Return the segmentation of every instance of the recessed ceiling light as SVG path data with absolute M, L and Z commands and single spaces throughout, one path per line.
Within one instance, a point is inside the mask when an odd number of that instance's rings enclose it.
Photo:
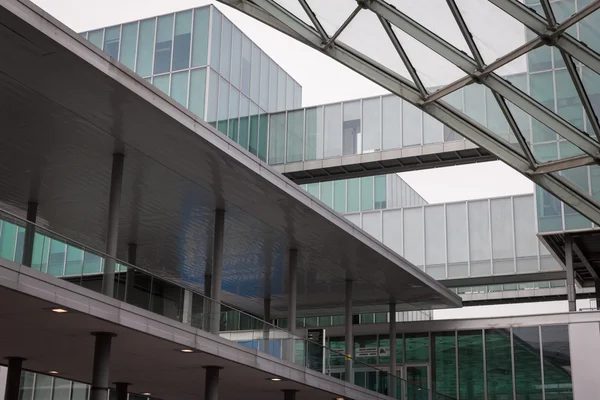
M 145 392 L 141 394 L 144 396 L 151 396 L 151 393 L 149 392 Z
M 187 349 L 181 349 L 180 351 L 183 353 L 193 353 L 194 351 L 193 349 L 189 349 L 185 348 Z
M 63 308 L 52 308 L 51 311 L 57 313 L 66 313 L 69 311 Z
M 48 371 L 49 374 L 53 374 L 54 375 L 59 374 L 59 372 L 55 370 Z
M 276 377 L 272 378 L 267 378 L 270 380 L 274 382 L 277 382 L 282 381 L 282 378 L 279 378 Z

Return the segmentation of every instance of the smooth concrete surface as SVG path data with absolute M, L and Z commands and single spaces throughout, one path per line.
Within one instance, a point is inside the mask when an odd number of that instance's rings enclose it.
M 32 371 L 45 372 L 52 369 L 63 371 L 62 377 L 83 382 L 90 382 L 94 341 L 89 331 L 109 331 L 117 334 L 112 343 L 111 360 L 111 381 L 131 382 L 130 391 L 135 393 L 150 392 L 158 398 L 178 398 L 182 400 L 195 400 L 204 392 L 202 367 L 207 365 L 224 367 L 221 373 L 220 400 L 234 399 L 242 391 L 248 400 L 280 400 L 283 389 L 298 389 L 298 399 L 330 400 L 335 397 L 354 399 L 383 399 L 387 397 L 283 360 L 192 327 L 160 316 L 26 267 L 4 260 L 0 260 L 0 348 L 0 359 L 11 353 L 18 353 L 29 360 L 23 366 Z M 65 314 L 56 314 L 48 310 L 55 305 L 70 310 Z M 282 385 L 276 385 L 267 378 L 275 376 L 283 379 Z M 181 354 L 181 348 L 193 349 L 197 353 Z M 39 340 L 39 331 L 44 331 L 44 341 Z
M 588 322 L 590 323 L 569 324 L 569 339 L 571 362 L 571 367 L 574 399 L 579 400 L 598 399 L 600 391 L 600 380 L 597 375 L 600 371 L 600 322 Z
M 5 391 L 5 387 L 7 376 L 7 368 L 5 367 L 0 365 L 0 399 L 4 399 Z

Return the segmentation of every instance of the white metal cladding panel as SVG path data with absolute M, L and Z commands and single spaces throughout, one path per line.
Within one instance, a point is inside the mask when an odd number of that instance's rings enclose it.
M 403 233 L 405 254 L 404 257 L 412 263 L 418 266 L 422 266 L 424 263 L 424 256 L 423 213 L 423 208 L 408 208 L 404 210 Z
M 395 209 L 393 210 L 384 210 L 382 219 L 383 229 L 383 243 L 399 254 L 403 255 L 403 224 L 402 217 L 403 209 Z
M 425 245 L 426 265 L 446 264 L 446 253 L 445 248 L 446 244 L 444 228 L 445 221 L 444 210 L 444 204 L 426 207 L 425 208 Z
M 362 228 L 361 221 L 361 215 L 359 214 L 349 214 L 344 217 L 357 226 Z
M 377 239 L 377 240 L 382 241 L 381 211 L 377 211 L 375 212 L 367 212 L 362 214 L 362 229 Z
M 499 198 L 490 200 L 491 229 L 493 269 L 494 274 L 510 273 L 515 271 L 515 264 L 514 253 L 515 249 L 514 242 L 514 230 L 512 214 L 512 198 Z
M 516 259 L 517 272 L 530 272 L 538 270 L 538 240 L 536 235 L 534 203 L 532 197 L 516 197 L 513 199 L 514 205 L 515 239 L 517 261 Z
M 446 226 L 448 246 L 448 277 L 463 277 L 468 276 L 468 237 L 466 203 L 455 203 L 446 205 Z

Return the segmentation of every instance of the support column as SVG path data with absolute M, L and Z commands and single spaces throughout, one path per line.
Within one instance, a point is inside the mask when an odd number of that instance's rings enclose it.
M 21 379 L 22 365 L 25 358 L 15 357 L 7 357 L 8 362 L 7 375 L 6 381 L 4 399 L 7 400 L 18 400 L 19 396 Z
M 283 389 L 282 391 L 284 394 L 284 400 L 296 400 L 296 394 L 298 391 L 299 390 L 289 389 Z
M 595 280 L 595 292 L 596 304 L 596 308 L 597 310 L 600 309 L 600 280 Z
M 206 371 L 205 386 L 205 395 L 204 400 L 218 400 L 219 392 L 219 374 L 222 367 L 214 366 L 208 366 L 204 367 Z
M 27 221 L 31 223 L 26 225 L 25 230 L 23 248 L 22 264 L 28 267 L 31 267 L 32 263 L 33 252 L 35 235 L 35 227 L 34 225 L 37 217 L 38 203 L 34 202 L 29 202 L 27 209 L 27 215 L 26 217 Z
M 389 334 L 390 356 L 389 381 L 388 385 L 389 391 L 388 397 L 396 398 L 396 391 L 398 382 L 396 378 L 396 366 L 397 362 L 396 349 L 396 305 L 395 301 L 391 301 L 389 305 Z
M 213 248 L 213 266 L 212 271 L 211 294 L 212 302 L 211 300 L 210 325 L 210 332 L 218 335 L 220 328 L 220 316 L 221 310 L 220 306 L 222 282 L 223 254 L 224 244 L 224 234 L 225 212 L 224 210 L 216 210 L 215 217 L 215 224 Z
M 565 235 L 565 262 L 567 283 L 566 287 L 567 291 L 568 307 L 570 313 L 576 311 L 576 291 L 574 275 L 573 260 L 573 248 L 572 237 L 569 235 Z
M 291 334 L 285 349 L 284 359 L 293 363 L 295 362 L 295 340 L 296 330 L 297 308 L 297 249 L 290 249 L 288 257 L 288 299 L 287 297 L 288 307 L 287 317 L 288 325 L 288 330 Z
M 115 382 L 116 390 L 116 400 L 127 400 L 129 383 L 123 382 Z
M 182 318 L 182 322 L 191 326 L 192 322 L 192 315 L 193 297 L 193 293 L 188 290 L 183 290 Z
M 354 375 L 352 361 L 354 343 L 353 341 L 352 300 L 353 284 L 352 280 L 346 280 L 345 285 L 345 375 L 347 383 L 354 383 Z
M 265 298 L 263 306 L 264 308 L 264 319 L 265 323 L 263 326 L 263 351 L 269 354 L 269 348 L 270 322 L 271 318 L 270 316 L 271 302 L 271 298 Z
M 105 332 L 95 332 L 91 334 L 95 336 L 95 344 L 93 366 L 92 384 L 91 387 L 90 400 L 106 400 L 108 395 L 109 383 L 109 378 L 110 356 L 112 339 L 116 334 Z
M 211 309 L 212 305 L 210 300 L 212 292 L 212 264 L 207 263 L 206 267 L 205 276 L 204 287 L 203 310 L 203 320 L 202 329 L 206 331 L 210 331 L 210 321 Z
M 124 161 L 124 155 L 116 152 L 113 156 L 108 214 L 108 221 L 106 245 L 106 254 L 111 256 L 105 259 L 105 265 L 103 277 L 103 294 L 108 296 L 113 297 L 114 289 L 115 260 L 111 257 L 116 257 L 118 240 L 119 216 L 122 188 Z

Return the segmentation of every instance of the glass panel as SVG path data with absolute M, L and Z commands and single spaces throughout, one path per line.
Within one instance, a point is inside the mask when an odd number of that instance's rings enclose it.
M 455 398 L 457 394 L 456 344 L 456 336 L 455 332 L 442 332 L 440 333 L 432 333 L 434 340 L 434 358 L 435 366 L 433 382 L 433 391 L 439 394 Z
M 259 143 L 258 156 L 261 160 L 266 161 L 267 157 L 268 137 L 269 133 L 268 132 L 269 127 L 268 122 L 268 116 L 266 113 L 262 113 L 262 109 L 259 118 Z
M 268 104 L 269 102 L 268 108 L 269 107 L 267 111 L 271 112 L 275 112 L 277 110 L 278 80 L 278 68 L 276 64 L 273 60 L 269 59 L 270 61 L 269 84 L 269 93 Z
M 76 382 L 73 382 L 71 396 L 71 400 L 87 400 L 88 398 L 88 394 L 89 386 L 85 384 Z
M 54 383 L 52 400 L 69 400 L 70 395 L 70 391 L 71 381 L 59 378 L 55 378 Z
M 420 145 L 422 142 L 421 121 L 423 113 L 414 106 L 408 103 L 403 101 L 402 110 L 402 120 L 403 146 L 409 146 Z
M 249 148 L 252 154 L 258 155 L 259 141 L 259 109 L 257 105 L 251 102 L 250 113 L 250 133 Z
M 429 396 L 426 390 L 429 386 L 428 375 L 429 366 L 406 366 L 406 379 L 408 383 L 407 388 L 407 400 L 426 400 Z
M 3 221 L 1 225 L 2 226 L 0 238 L 0 257 L 9 260 L 14 261 L 16 240 L 17 230 L 17 226 L 9 222 Z
M 157 33 L 154 64 L 154 74 L 164 73 L 170 71 L 172 50 L 173 28 L 173 15 L 166 15 L 158 18 Z
M 204 120 L 205 99 L 206 83 L 206 68 L 202 68 L 200 69 L 195 69 L 191 71 L 190 84 L 189 109 L 195 114 Z
M 488 275 L 491 271 L 491 245 L 489 217 L 489 205 L 487 199 L 480 201 L 471 201 L 468 203 L 469 233 L 469 243 L 471 266 L 471 275 Z
M 483 342 L 481 331 L 458 331 L 458 338 L 459 366 L 459 391 L 461 399 L 483 399 L 485 395 L 484 387 Z
M 251 63 L 251 42 L 248 37 L 242 34 L 242 52 L 241 75 L 241 91 L 249 96 L 250 94 Z
M 213 6 L 211 7 L 212 13 L 212 24 L 211 37 L 210 64 L 216 71 L 220 71 L 220 62 L 221 40 L 221 36 L 222 14 Z
M 221 43 L 220 68 L 219 70 L 221 74 L 226 80 L 230 79 L 231 62 L 232 42 L 232 23 L 225 17 L 223 17 L 222 22 L 222 34 Z
M 553 326 L 541 326 L 543 362 L 545 400 L 566 400 L 573 399 L 571 371 L 568 325 L 557 325 Z
M 334 210 L 340 213 L 346 212 L 346 180 L 338 180 L 334 182 Z
M 192 67 L 199 66 L 207 65 L 208 53 L 209 25 L 210 17 L 210 7 L 205 7 L 194 10 L 193 46 L 192 49 Z
M 327 206 L 331 208 L 333 205 L 333 182 L 329 181 L 331 182 L 322 182 L 321 185 L 321 194 L 320 198 Z
M 219 80 L 219 93 L 218 118 L 217 116 L 218 124 L 218 130 L 227 135 L 227 122 L 229 111 L 229 97 L 230 85 L 224 78 L 220 77 Z
M 53 378 L 45 375 L 37 374 L 36 378 L 34 395 L 32 400 L 52 400 L 52 386 Z
M 103 29 L 99 29 L 99 30 L 89 32 L 88 37 L 88 41 L 89 41 L 95 46 L 100 49 L 102 49 L 102 43 L 104 31 Z
M 363 124 L 362 153 L 368 153 L 381 150 L 381 132 L 380 128 L 381 114 L 380 106 L 381 98 L 367 99 L 363 100 L 362 120 Z
M 246 103 L 244 108 L 240 111 L 240 95 L 239 91 L 232 86 L 230 86 L 229 118 L 228 136 L 237 142 L 238 140 L 239 124 L 238 117 L 242 116 L 247 119 L 248 113 L 248 104 Z
M 157 76 L 153 77 L 153 85 L 168 95 L 169 93 L 170 79 L 170 75 L 169 74 L 165 75 Z
M 485 102 L 485 98 L 484 85 L 472 84 L 464 88 L 464 95 L 465 113 L 470 117 L 484 126 L 486 123 Z
M 32 400 L 34 385 L 34 380 L 35 374 L 24 370 L 21 374 L 20 386 L 19 391 L 19 396 L 18 400 Z
M 67 245 L 67 258 L 65 270 L 65 275 L 78 275 L 82 274 L 84 253 L 83 250 Z
M 102 259 L 98 256 L 92 253 L 86 252 L 84 255 L 83 274 L 89 274 L 96 273 L 100 272 L 103 264 Z
M 374 188 L 373 186 L 374 184 L 373 177 L 362 177 L 361 180 L 361 210 L 364 211 L 373 209 Z
M 414 362 L 429 362 L 429 337 L 428 333 L 413 333 L 405 335 L 405 363 Z
M 170 96 L 176 101 L 183 106 L 187 108 L 188 83 L 188 77 L 189 71 L 183 71 L 185 72 L 176 73 L 172 75 Z
M 243 148 L 247 149 L 249 141 L 249 109 L 250 103 L 249 99 L 245 96 L 241 94 L 240 107 L 240 121 L 239 138 L 238 142 Z
M 260 106 L 263 110 L 269 108 L 269 64 L 269 59 L 266 54 L 261 52 L 261 56 L 260 83 Z
M 375 187 L 374 202 L 374 209 L 385 209 L 387 205 L 386 202 L 386 196 L 387 198 L 386 191 L 387 187 L 386 183 L 387 179 L 385 175 L 380 175 L 373 178 L 375 179 L 374 183 Z
M 148 19 L 140 22 L 140 28 L 138 50 L 136 68 L 136 73 L 143 77 L 152 75 L 152 62 L 154 50 L 155 19 Z
M 508 400 L 513 399 L 513 392 L 512 369 L 510 331 L 507 329 L 493 329 L 485 331 L 486 355 L 486 366 L 487 392 L 489 400 Z
M 104 51 L 114 59 L 118 59 L 119 51 L 120 36 L 120 32 L 121 26 L 114 26 L 116 27 L 107 28 L 105 29 L 104 38 L 104 48 L 103 46 Z
M 325 125 L 324 134 L 325 138 L 324 151 L 324 157 L 341 156 L 341 136 L 342 132 L 341 115 L 341 104 L 325 105 Z
M 242 37 L 242 33 L 237 27 L 233 26 L 232 40 L 231 63 L 231 82 L 236 88 L 240 89 L 241 67 Z
M 272 114 L 270 118 L 269 139 L 269 164 L 280 164 L 284 163 L 285 149 L 285 137 L 286 113 L 280 113 L 278 114 Z
M 277 111 L 281 111 L 285 110 L 286 102 L 285 90 L 286 88 L 286 79 L 287 75 L 283 69 L 277 66 L 278 75 L 277 88 Z
M 382 125 L 383 149 L 402 148 L 402 118 L 401 101 L 399 97 L 395 96 L 384 96 L 382 99 Z
M 550 110 L 554 110 L 554 89 L 553 76 L 552 72 L 544 72 L 546 73 L 533 74 L 529 76 L 530 86 L 530 95 Z M 533 122 L 533 141 L 534 143 L 557 140 L 556 134 L 549 128 L 534 119 Z
M 361 150 L 359 146 L 362 144 L 360 140 L 361 134 L 361 118 L 360 101 L 354 101 L 342 103 L 343 107 L 343 155 L 348 155 L 359 154 Z M 328 133 L 326 129 L 326 134 Z
M 563 118 L 579 129 L 584 130 L 584 111 L 578 94 L 567 70 L 557 70 L 555 73 L 556 95 L 557 103 L 557 113 Z
M 351 213 L 352 212 L 356 212 L 360 211 L 360 182 L 359 178 L 355 178 L 347 180 L 347 212 Z
M 580 40 L 595 51 L 600 53 L 600 42 L 598 39 L 600 36 L 600 11 L 596 11 L 584 19 L 579 23 L 579 30 Z M 579 11 L 585 6 L 591 4 L 591 0 L 579 0 Z
M 189 68 L 190 64 L 190 55 L 192 12 L 190 9 L 189 11 L 181 12 L 176 14 L 175 33 L 173 47 L 173 53 L 172 68 L 174 71 Z
M 303 136 L 304 120 L 304 110 L 299 110 L 288 112 L 287 130 L 288 134 L 287 141 L 287 156 L 286 163 L 302 161 Z
M 515 369 L 515 383 L 517 399 L 542 399 L 542 387 L 540 353 L 540 339 L 538 327 L 513 327 L 513 345 Z
M 315 160 L 323 157 L 323 107 L 318 107 L 316 108 L 312 108 L 306 109 L 306 135 L 304 159 L 307 160 Z
M 292 78 L 288 75 L 286 75 L 286 104 L 285 106 L 287 110 L 289 110 L 294 108 L 294 82 Z
M 423 114 L 423 143 L 426 144 L 435 143 L 439 143 L 443 142 L 444 133 L 443 124 L 427 114 Z
M 251 85 L 250 96 L 252 101 L 256 103 L 260 102 L 259 93 L 259 88 L 261 56 L 261 52 L 259 48 L 254 44 L 252 44 L 252 51 L 251 74 Z
M 135 65 L 136 51 L 136 47 L 138 31 L 138 22 L 123 25 L 122 32 L 121 44 L 119 61 L 132 70 L 134 70 Z
M 302 107 L 302 87 L 297 83 L 295 83 L 294 94 L 294 108 L 297 108 Z

